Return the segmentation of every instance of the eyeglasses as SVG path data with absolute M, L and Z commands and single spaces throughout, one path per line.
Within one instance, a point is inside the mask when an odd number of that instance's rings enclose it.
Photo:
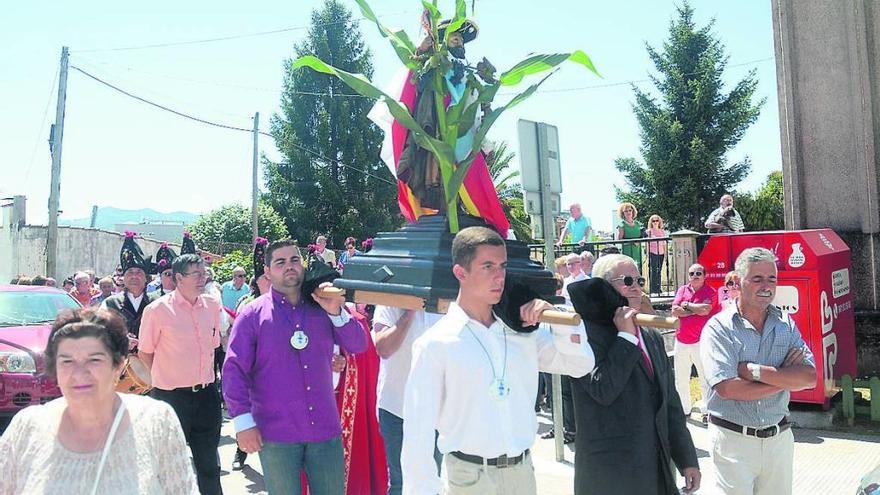
M 242 274 L 237 274 L 233 276 L 235 277 L 233 278 L 243 278 L 246 276 Z
M 646 283 L 646 279 L 643 277 L 634 278 L 630 276 L 625 276 L 619 277 L 612 279 L 612 281 L 622 281 L 624 286 L 631 287 L 634 283 L 638 283 L 639 287 L 644 287 Z
M 189 276 L 193 276 L 198 279 L 207 279 L 207 273 L 204 271 L 193 271 L 195 272 L 185 273 L 180 274 L 185 277 Z
M 694 272 L 689 272 L 689 276 L 693 277 L 696 276 L 696 277 L 703 276 L 704 274 L 704 272 L 700 271 L 692 271 Z
M 726 285 L 728 287 L 732 287 L 737 285 L 738 284 L 734 281 L 733 280 L 726 282 L 725 286 Z
M 572 266 L 576 265 L 581 264 L 581 261 L 574 261 L 572 262 L 565 262 L 566 266 Z

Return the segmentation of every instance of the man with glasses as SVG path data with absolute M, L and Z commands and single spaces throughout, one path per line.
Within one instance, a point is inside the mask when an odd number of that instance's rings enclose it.
M 741 283 L 741 295 L 708 322 L 701 338 L 701 355 L 710 391 L 708 397 L 710 450 L 716 473 L 716 489 L 723 494 L 784 495 L 792 493 L 794 440 L 787 417 L 790 392 L 815 386 L 817 378 L 814 358 L 791 317 L 772 304 L 777 288 L 776 258 L 772 252 L 764 248 L 752 248 L 742 251 L 734 264 Z
M 229 310 L 234 311 L 239 300 L 244 296 L 250 293 L 250 288 L 246 281 L 246 273 L 244 268 L 237 266 L 232 270 L 233 279 L 222 284 L 220 291 L 222 299 L 223 306 Z
M 678 289 L 672 305 L 672 315 L 681 319 L 681 326 L 676 332 L 674 351 L 675 384 L 686 416 L 690 415 L 692 408 L 690 392 L 691 365 L 696 366 L 702 399 L 699 403 L 702 422 L 706 423 L 706 402 L 708 391 L 700 355 L 700 338 L 704 327 L 718 306 L 716 292 L 705 283 L 705 268 L 699 264 L 694 264 L 688 268 L 689 282 Z
M 618 253 L 599 257 L 593 268 L 593 277 L 607 281 L 612 286 L 588 281 L 575 284 L 570 288 L 575 307 L 585 321 L 589 343 L 595 354 L 596 366 L 590 374 L 572 382 L 577 430 L 575 449 L 574 494 L 677 494 L 679 485 L 672 469 L 673 464 L 684 477 L 684 494 L 699 490 L 701 476 L 696 453 L 681 407 L 661 335 L 653 329 L 638 327 L 633 319 L 641 303 L 645 281 L 632 258 Z M 621 295 L 627 301 L 625 306 L 614 308 L 623 302 Z M 590 291 L 589 287 L 598 287 L 603 290 Z
M 207 272 L 201 257 L 195 254 L 183 254 L 174 260 L 172 267 L 177 289 L 152 303 L 144 312 L 140 333 L 140 358 L 151 371 L 153 387 L 152 397 L 169 403 L 175 410 L 191 450 L 200 492 L 204 495 L 222 493 L 217 452 L 222 418 L 219 392 L 215 384 L 214 363 L 214 351 L 220 344 L 220 304 L 217 299 L 204 293 Z
M 582 268 L 583 263 L 580 255 L 572 253 L 565 257 L 565 264 L 569 274 L 563 281 L 562 295 L 566 300 L 566 304 L 571 304 L 571 302 L 567 288 L 569 284 L 589 278 L 584 272 Z
M 84 307 L 89 307 L 92 298 L 100 294 L 100 290 L 94 288 L 90 277 L 86 272 L 77 272 L 73 278 L 74 282 L 74 288 L 68 292 L 75 299 Z

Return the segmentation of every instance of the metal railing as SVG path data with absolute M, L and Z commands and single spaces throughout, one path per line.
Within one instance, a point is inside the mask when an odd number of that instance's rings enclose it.
M 619 253 L 628 255 L 636 260 L 641 274 L 646 278 L 645 292 L 654 297 L 673 297 L 677 288 L 674 278 L 674 249 L 671 237 L 653 237 L 647 238 L 612 240 L 607 240 L 588 242 L 582 245 L 575 243 L 563 244 L 554 248 L 554 257 L 559 258 L 572 253 L 579 254 L 585 251 L 590 251 L 597 259 L 606 250 L 613 247 Z M 544 264 L 544 243 L 539 244 L 529 244 L 531 258 L 540 263 Z M 665 255 L 661 256 L 652 256 L 651 249 L 658 250 L 653 246 L 662 242 L 665 246 Z

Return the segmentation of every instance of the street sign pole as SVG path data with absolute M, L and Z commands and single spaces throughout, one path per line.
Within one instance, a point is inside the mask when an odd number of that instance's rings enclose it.
M 548 148 L 546 124 L 538 123 L 535 127 L 538 146 L 538 166 L 540 185 L 541 211 L 541 222 L 543 233 L 545 249 L 544 258 L 544 266 L 552 270 L 555 265 L 554 241 L 556 236 L 555 219 L 555 212 L 552 207 L 551 196 L 551 176 L 548 157 Z M 555 446 L 555 457 L 558 462 L 564 461 L 564 443 L 563 412 L 561 385 L 561 376 L 553 373 L 551 386 L 552 390 L 553 427 Z

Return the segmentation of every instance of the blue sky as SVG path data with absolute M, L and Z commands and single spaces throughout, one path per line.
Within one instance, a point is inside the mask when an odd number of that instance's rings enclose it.
M 135 94 L 204 119 L 250 129 L 254 112 L 260 112 L 261 130 L 268 130 L 269 117 L 278 110 L 284 59 L 292 55 L 292 45 L 304 37 L 312 9 L 323 3 L 318 0 L 248 2 L 172 2 L 160 0 L 146 3 L 82 1 L 76 2 L 16 2 L 6 6 L 0 24 L 0 94 L 5 95 L 0 125 L 0 195 L 26 194 L 30 223 L 45 223 L 51 160 L 46 140 L 54 118 L 56 73 L 62 44 L 71 47 L 71 63 Z M 467 46 L 470 59 L 488 58 L 503 71 L 530 52 L 553 52 L 583 49 L 603 76 L 601 80 L 577 65 L 564 66 L 533 98 L 503 116 L 489 135 L 494 140 L 506 140 L 517 150 L 516 123 L 520 118 L 551 123 L 559 128 L 565 204 L 578 200 L 599 228 L 609 228 L 615 202 L 613 186 L 625 183 L 613 167 L 615 157 L 639 156 L 638 128 L 631 109 L 633 94 L 628 80 L 647 90 L 652 87 L 645 80 L 652 69 L 644 45 L 662 46 L 677 2 L 640 0 L 622 2 L 584 1 L 477 0 L 475 18 L 481 27 L 480 38 Z M 88 216 L 92 205 L 203 212 L 234 201 L 249 205 L 252 135 L 205 126 L 156 109 L 108 89 L 72 70 L 68 85 L 61 186 L 62 219 Z M 740 186 L 740 190 L 755 190 L 770 171 L 781 169 L 777 97 L 770 3 L 765 1 L 727 2 L 692 0 L 698 26 L 715 19 L 714 33 L 723 41 L 730 61 L 724 80 L 731 85 L 755 68 L 758 80 L 757 97 L 767 99 L 760 117 L 728 157 L 731 162 L 750 156 L 754 172 Z M 373 7 L 386 24 L 404 28 L 416 39 L 420 4 L 414 0 L 374 0 Z M 359 25 L 374 55 L 375 81 L 384 85 L 400 65 L 391 49 L 369 21 Z M 300 27 L 280 33 L 213 42 L 133 50 L 110 49 L 231 36 Z M 280 158 L 270 138 L 260 138 L 260 148 L 270 159 Z M 451 12 L 452 0 L 440 0 L 441 9 Z

